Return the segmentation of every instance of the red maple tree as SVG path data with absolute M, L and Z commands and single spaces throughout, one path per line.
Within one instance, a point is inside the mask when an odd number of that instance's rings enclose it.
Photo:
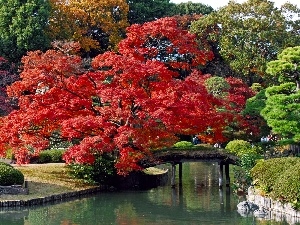
M 171 69 L 164 61 L 144 58 L 134 54 L 129 45 L 126 50 L 123 43 L 119 54 L 112 52 L 107 52 L 94 58 L 90 67 L 86 67 L 80 57 L 72 54 L 68 51 L 50 50 L 44 53 L 39 51 L 31 52 L 22 59 L 23 69 L 21 76 L 21 80 L 16 82 L 8 89 L 8 93 L 19 98 L 19 110 L 14 111 L 7 116 L 1 119 L 0 136 L 0 148 L 3 154 L 8 148 L 12 149 L 19 163 L 27 163 L 32 156 L 49 147 L 49 139 L 54 132 L 59 132 L 61 137 L 73 143 L 66 152 L 64 158 L 67 163 L 93 163 L 96 157 L 104 153 L 114 154 L 117 160 L 115 165 L 119 174 L 126 175 L 131 171 L 141 169 L 139 162 L 142 158 L 151 155 L 151 151 L 165 147 L 172 146 L 178 139 L 178 134 L 193 134 L 213 129 L 215 139 L 222 138 L 222 132 L 226 125 L 226 114 L 218 110 L 216 106 L 224 103 L 208 93 L 200 77 L 201 73 L 194 71 L 186 79 L 176 79 L 179 75 L 178 71 Z M 190 47 L 184 47 L 185 40 L 181 47 L 186 50 Z M 172 30 L 171 25 L 176 26 L 171 24 L 166 29 Z

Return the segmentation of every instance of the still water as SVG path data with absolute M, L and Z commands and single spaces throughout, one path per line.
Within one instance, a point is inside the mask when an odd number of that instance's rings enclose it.
M 7 225 L 255 225 L 265 224 L 284 225 L 289 224 L 285 221 L 263 220 L 257 219 L 251 216 L 247 217 L 243 217 L 237 212 L 236 207 L 237 203 L 242 200 L 237 197 L 228 189 L 219 190 L 218 185 L 218 169 L 217 165 L 210 163 L 198 163 L 183 163 L 183 183 L 182 187 L 177 186 L 173 190 L 169 185 L 144 191 L 130 191 L 101 193 L 88 197 L 56 204 L 52 204 L 36 207 L 25 208 L 12 210 L 6 210 L 2 209 L 0 212 L 0 224 Z

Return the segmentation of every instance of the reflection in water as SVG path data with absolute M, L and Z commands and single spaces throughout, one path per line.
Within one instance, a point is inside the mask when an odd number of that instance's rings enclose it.
M 26 209 L 12 210 L 2 210 L 0 213 L 0 224 L 9 225 L 150 225 L 211 225 L 258 225 L 262 224 L 267 225 L 283 225 L 287 222 L 261 221 L 252 217 L 242 217 L 237 213 L 236 206 L 239 200 L 231 193 L 229 188 L 218 189 L 218 166 L 211 163 L 183 163 L 183 175 L 182 186 L 177 185 L 174 189 L 169 186 L 157 188 L 145 191 L 135 191 L 100 193 L 97 195 L 72 201 Z

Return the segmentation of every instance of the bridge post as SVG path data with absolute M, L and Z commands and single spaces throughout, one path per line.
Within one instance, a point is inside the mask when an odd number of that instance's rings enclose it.
M 226 183 L 226 187 L 229 187 L 230 186 L 230 182 L 229 167 L 229 163 L 225 163 L 225 171 Z
M 180 162 L 179 165 L 179 186 L 182 186 L 182 162 Z
M 176 169 L 176 165 L 173 161 L 171 171 L 171 187 L 174 188 L 175 188 L 175 181 Z
M 219 163 L 219 188 L 222 189 L 223 185 L 223 162 L 219 162 L 218 165 Z

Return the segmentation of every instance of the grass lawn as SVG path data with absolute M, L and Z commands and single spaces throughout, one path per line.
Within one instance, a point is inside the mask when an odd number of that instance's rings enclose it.
M 32 164 L 19 166 L 15 164 L 15 168 L 19 169 L 24 175 L 25 179 L 28 183 L 29 195 L 0 195 L 0 200 L 26 200 L 40 197 L 44 197 L 55 194 L 59 194 L 71 191 L 81 190 L 93 187 L 92 185 L 84 183 L 82 180 L 75 179 L 71 177 L 68 173 L 68 169 L 64 164 L 58 163 L 52 164 Z
M 36 198 L 45 197 L 52 195 L 82 190 L 95 187 L 95 186 L 86 183 L 82 180 L 76 179 L 69 175 L 67 167 L 62 163 L 51 163 L 47 164 L 40 164 L 16 165 L 14 164 L 12 165 L 23 173 L 28 185 L 29 195 L 5 195 L 7 194 L 0 195 L 0 200 L 27 200 Z M 167 171 L 157 168 L 151 167 L 144 170 L 145 174 L 156 175 L 161 174 Z

